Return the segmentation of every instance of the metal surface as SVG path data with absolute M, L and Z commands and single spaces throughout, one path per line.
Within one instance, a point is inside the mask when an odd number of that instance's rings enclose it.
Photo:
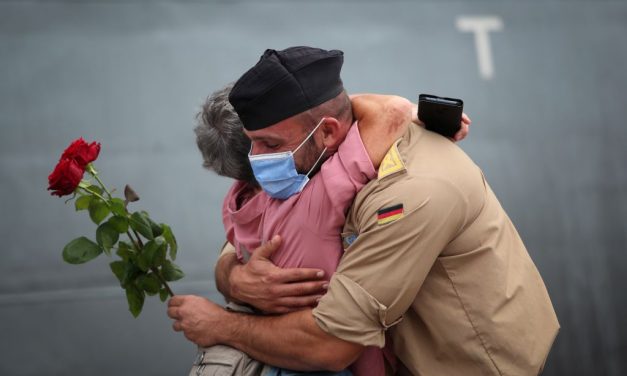
M 220 211 L 222 197 L 231 182 L 203 170 L 192 130 L 198 106 L 210 92 L 235 79 L 256 62 L 263 50 L 303 44 L 345 50 L 344 81 L 349 92 L 396 93 L 415 100 L 421 92 L 462 98 L 473 123 L 471 134 L 461 145 L 481 167 L 519 231 L 547 284 L 562 327 L 546 367 L 545 375 L 624 375 L 627 371 L 627 300 L 624 296 L 627 237 L 627 128 L 624 124 L 627 80 L 627 3 L 622 1 L 442 2 L 386 2 L 286 1 L 260 2 L 64 2 L 0 1 L 0 237 L 3 245 L 0 261 L 0 375 L 109 375 L 186 375 L 195 356 L 194 346 L 172 331 L 162 303 L 150 299 L 139 319 L 133 319 L 104 257 L 79 267 L 62 263 L 60 252 L 67 240 L 96 230 L 84 216 L 46 193 L 46 178 L 63 148 L 76 136 L 102 141 L 103 149 L 97 164 L 107 182 L 119 189 L 129 182 L 143 199 L 136 205 L 172 226 L 180 242 L 180 263 L 188 277 L 172 286 L 177 293 L 199 293 L 219 300 L 212 282 L 212 268 L 223 239 Z

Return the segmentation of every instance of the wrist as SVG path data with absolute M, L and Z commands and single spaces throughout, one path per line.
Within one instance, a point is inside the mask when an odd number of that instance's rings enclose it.
M 217 321 L 221 324 L 211 329 L 213 332 L 215 337 L 216 343 L 232 345 L 234 337 L 233 334 L 233 329 L 237 324 L 237 317 L 238 315 L 223 308 L 219 313 Z
M 220 314 L 218 323 L 220 323 L 219 328 L 216 328 L 215 333 L 215 337 L 218 343 L 230 346 L 245 351 L 246 346 L 250 345 L 251 337 L 258 329 L 259 322 L 252 322 L 259 316 L 256 316 L 241 312 L 235 312 L 224 309 Z

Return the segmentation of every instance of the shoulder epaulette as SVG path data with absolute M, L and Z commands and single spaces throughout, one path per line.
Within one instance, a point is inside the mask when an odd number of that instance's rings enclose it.
M 398 144 L 401 140 L 400 139 L 394 143 L 387 153 L 379 166 L 378 175 L 377 179 L 380 180 L 391 175 L 407 170 L 406 169 L 404 162 L 398 150 Z

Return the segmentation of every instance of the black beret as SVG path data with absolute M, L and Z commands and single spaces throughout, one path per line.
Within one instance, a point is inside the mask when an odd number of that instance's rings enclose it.
M 247 130 L 255 130 L 262 129 L 319 105 L 339 95 L 343 90 L 343 85 L 340 77 L 340 73 L 343 62 L 343 52 L 338 50 L 326 50 L 308 47 L 293 47 L 280 51 L 269 49 L 265 51 L 256 65 L 249 70 L 236 82 L 229 95 L 229 100 Z

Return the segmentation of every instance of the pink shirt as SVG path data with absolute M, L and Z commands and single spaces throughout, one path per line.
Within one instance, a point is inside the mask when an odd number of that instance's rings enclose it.
M 285 200 L 272 199 L 263 191 L 246 200 L 245 196 L 249 191 L 248 185 L 240 181 L 235 182 L 227 194 L 223 207 L 223 221 L 229 242 L 235 246 L 238 257 L 242 262 L 246 262 L 252 251 L 277 234 L 282 236 L 282 246 L 271 256 L 274 264 L 283 268 L 300 267 L 317 268 L 325 270 L 325 278 L 330 279 L 336 269 L 343 252 L 341 233 L 345 220 L 346 213 L 352 203 L 357 192 L 370 180 L 376 176 L 376 172 L 361 140 L 356 122 L 351 127 L 346 137 L 335 154 L 330 157 L 322 164 L 321 169 L 307 184 L 301 192 Z M 365 375 L 385 375 L 385 369 L 382 350 L 375 347 L 367 347 L 350 369 L 356 376 Z
M 223 220 L 228 241 L 235 246 L 239 259 L 244 262 L 248 259 L 250 252 L 277 234 L 281 235 L 283 241 L 281 247 L 272 255 L 272 260 L 278 267 L 306 267 L 323 269 L 328 279 L 336 269 L 343 251 L 340 235 L 345 221 L 345 215 L 356 194 L 368 181 L 376 176 L 376 172 L 362 143 L 357 126 L 354 124 L 336 153 L 330 157 L 322 164 L 321 169 L 307 184 L 301 192 L 285 200 L 271 199 L 265 192 L 261 192 L 250 199 L 238 208 L 237 203 L 248 188 L 244 182 L 236 182 L 228 192 L 223 205 Z

